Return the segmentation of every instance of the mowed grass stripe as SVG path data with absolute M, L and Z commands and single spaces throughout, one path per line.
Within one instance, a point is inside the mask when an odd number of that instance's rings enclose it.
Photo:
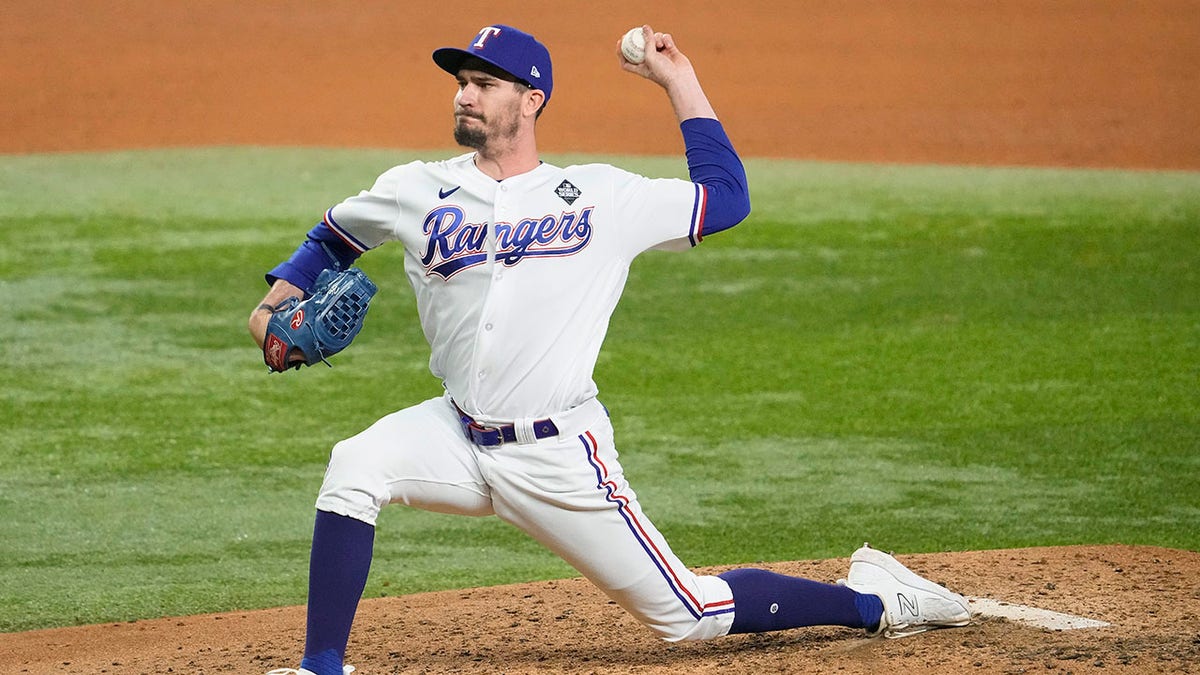
M 902 552 L 1115 542 L 1198 549 L 1200 542 L 1200 174 L 1182 173 L 873 166 L 751 160 L 754 213 L 748 222 L 686 254 L 650 252 L 636 260 L 596 373 L 602 397 L 613 413 L 623 463 L 648 512 L 690 565 L 843 556 L 865 540 Z M 414 155 L 385 151 L 222 148 L 213 149 L 0 157 L 0 291 L 10 315 L 0 326 L 5 414 L 0 429 L 0 631 L 301 603 L 314 496 L 330 446 L 389 411 L 438 394 L 397 248 L 371 252 L 361 264 L 382 287 L 362 334 L 334 365 L 269 377 L 245 331 L 245 316 L 265 290 L 262 273 L 291 251 L 328 205 L 369 186 L 379 172 Z M 567 566 L 497 520 L 457 518 L 396 508 L 384 511 L 368 596 L 574 575 Z M 553 162 L 608 160 L 653 175 L 685 176 L 681 159 L 554 157 Z

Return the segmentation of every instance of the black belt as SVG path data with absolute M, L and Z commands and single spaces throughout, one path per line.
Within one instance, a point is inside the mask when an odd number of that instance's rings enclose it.
M 480 446 L 496 446 L 517 441 L 515 425 L 507 424 L 488 426 L 479 423 L 466 413 L 455 403 L 455 407 L 460 417 L 464 432 L 469 440 Z M 559 430 L 552 420 L 547 418 L 533 422 L 533 430 L 535 438 L 542 439 L 558 435 Z

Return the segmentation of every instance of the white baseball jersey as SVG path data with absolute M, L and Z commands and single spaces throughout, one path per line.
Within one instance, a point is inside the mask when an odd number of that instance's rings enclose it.
M 682 249 L 696 245 L 702 233 L 705 188 L 686 180 L 646 178 L 608 165 L 584 165 L 561 168 L 544 163 L 527 173 L 496 182 L 475 167 L 473 152 L 446 161 L 409 163 L 384 172 L 371 188 L 328 209 L 324 222 L 359 253 L 396 239 L 405 247 L 405 272 L 415 292 L 421 324 L 432 349 L 430 370 L 443 380 L 450 395 L 467 412 L 485 421 L 543 417 L 573 408 L 597 395 L 592 373 L 612 313 L 621 294 L 632 258 L 648 248 Z

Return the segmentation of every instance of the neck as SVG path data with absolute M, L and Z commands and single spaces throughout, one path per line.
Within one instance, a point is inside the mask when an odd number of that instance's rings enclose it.
M 536 168 L 540 163 L 535 142 L 530 138 L 526 140 L 515 139 L 510 143 L 497 147 L 491 145 L 477 150 L 474 161 L 477 168 L 483 173 L 493 179 L 498 181 L 529 172 Z

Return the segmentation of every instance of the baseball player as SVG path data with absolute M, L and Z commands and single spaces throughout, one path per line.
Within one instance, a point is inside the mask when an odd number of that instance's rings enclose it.
M 611 425 L 591 374 L 633 258 L 646 249 L 686 250 L 742 221 L 750 211 L 746 174 L 688 59 L 669 35 L 644 26 L 645 61 L 620 66 L 662 87 L 680 123 L 691 180 L 646 178 L 608 165 L 556 166 L 540 161 L 535 139 L 536 121 L 552 97 L 554 82 L 550 53 L 534 36 L 507 25 L 491 25 L 477 32 L 464 48 L 438 48 L 432 60 L 458 81 L 453 107 L 455 140 L 472 152 L 445 161 L 417 162 L 391 168 L 368 189 L 331 207 L 292 256 L 266 275 L 272 287 L 249 321 L 251 333 L 262 347 L 273 307 L 290 298 L 300 299 L 324 270 L 346 270 L 359 255 L 393 241 L 404 248 L 404 272 L 415 293 L 421 325 L 431 348 L 430 370 L 444 382 L 445 394 L 391 414 L 333 448 L 319 497 L 311 552 L 306 642 L 300 668 L 273 672 L 324 675 L 349 673 L 342 659 L 372 558 L 375 518 L 390 503 L 467 516 L 499 516 L 555 552 L 645 625 L 665 640 L 704 640 L 732 633 L 762 632 L 814 625 L 841 625 L 893 637 L 970 622 L 964 598 L 913 573 L 890 556 L 865 546 L 854 553 L 845 583 L 829 584 L 749 568 L 706 577 L 689 572 L 644 513 L 618 459 Z M 286 356 L 290 366 L 306 362 L 304 353 L 294 350 Z

